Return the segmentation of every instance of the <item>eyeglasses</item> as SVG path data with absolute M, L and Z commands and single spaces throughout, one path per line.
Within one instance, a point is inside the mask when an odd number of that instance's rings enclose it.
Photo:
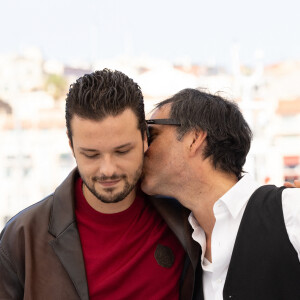
M 167 125 L 181 126 L 181 123 L 174 119 L 148 119 L 150 120 L 146 120 L 147 125 Z M 151 144 L 151 135 L 148 126 L 147 126 L 147 130 L 148 146 Z
M 181 126 L 181 123 L 174 119 L 148 119 L 150 120 L 146 120 L 146 122 L 149 126 L 151 124 L 166 125 L 170 125 Z

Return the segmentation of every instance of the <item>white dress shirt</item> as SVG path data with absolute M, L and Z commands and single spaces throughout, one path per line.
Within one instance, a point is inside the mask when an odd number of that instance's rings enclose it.
M 204 256 L 206 249 L 206 240 L 205 233 L 193 215 L 193 213 L 190 214 L 189 221 L 193 229 L 192 238 L 200 244 L 202 249 L 201 263 L 203 270 L 203 288 L 205 300 L 223 300 L 223 289 L 236 237 L 243 214 L 248 201 L 252 194 L 259 186 L 250 175 L 246 174 L 243 178 L 238 181 L 235 185 L 214 204 L 213 210 L 216 220 L 212 234 L 211 241 L 211 246 L 212 264 Z M 299 262 L 300 260 L 300 188 L 286 188 L 282 194 L 282 202 L 284 219 L 288 235 L 291 242 L 298 254 Z

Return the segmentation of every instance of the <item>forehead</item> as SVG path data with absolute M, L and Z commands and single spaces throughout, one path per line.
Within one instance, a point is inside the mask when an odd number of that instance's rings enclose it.
M 125 109 L 124 111 L 115 116 L 111 115 L 109 115 L 99 120 L 81 117 L 75 114 L 74 115 L 71 120 L 72 134 L 74 130 L 74 129 L 81 126 L 90 128 L 91 130 L 95 127 L 99 128 L 103 127 L 104 129 L 105 127 L 116 128 L 122 127 L 130 129 L 130 128 L 134 128 L 138 129 L 138 120 L 136 116 L 132 110 L 130 109 Z
M 138 128 L 138 122 L 137 118 L 131 109 L 128 109 L 116 116 L 108 116 L 103 119 L 99 120 L 86 119 L 82 118 L 77 115 L 74 115 L 71 121 L 72 133 L 72 137 L 73 141 L 81 144 L 84 143 L 98 144 L 103 143 L 110 143 L 115 144 L 140 137 L 140 131 Z
M 176 134 L 176 128 L 177 126 L 168 125 L 160 124 L 149 124 L 148 126 L 150 134 L 150 135 L 154 134 L 156 135 L 167 134 L 171 133 L 172 134 Z M 170 116 L 171 104 L 168 103 L 168 104 L 162 106 L 162 107 L 155 109 L 155 110 L 151 116 L 150 119 L 154 119 L 152 120 L 159 119 L 170 119 Z
M 159 108 L 155 109 L 155 110 L 151 116 L 151 119 L 160 119 L 169 118 L 170 111 L 171 105 L 169 104 L 167 104 Z

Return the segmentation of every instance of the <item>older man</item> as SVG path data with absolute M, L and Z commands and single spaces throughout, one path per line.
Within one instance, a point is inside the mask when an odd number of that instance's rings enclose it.
M 202 283 L 198 285 L 199 299 L 214 300 L 228 299 L 259 300 L 295 300 L 300 298 L 300 189 L 269 186 L 260 187 L 243 169 L 247 154 L 250 148 L 252 133 L 236 104 L 228 101 L 219 96 L 192 89 L 185 89 L 168 99 L 158 104 L 151 120 L 148 120 L 151 143 L 145 155 L 143 189 L 144 193 L 167 195 L 176 198 L 191 211 L 189 221 L 194 230 L 192 237 L 201 247 Z

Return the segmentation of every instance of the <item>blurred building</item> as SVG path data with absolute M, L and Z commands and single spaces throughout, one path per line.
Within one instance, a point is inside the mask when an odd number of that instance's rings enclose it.
M 173 65 L 169 62 L 154 59 L 121 57 L 110 61 L 96 61 L 92 66 L 84 63 L 65 66 L 55 61 L 44 61 L 40 53 L 34 48 L 20 56 L 16 55 L 0 57 L 0 185 L 1 190 L 0 213 L 0 229 L 9 218 L 25 207 L 43 198 L 53 191 L 75 165 L 67 140 L 64 116 L 64 101 L 69 85 L 79 77 L 94 70 L 106 67 L 120 70 L 132 77 L 142 88 L 145 100 L 145 110 L 149 114 L 157 102 L 187 87 L 204 89 L 221 95 L 237 102 L 254 132 L 254 140 L 244 169 L 250 173 L 261 183 L 272 183 L 280 185 L 286 180 L 291 181 L 300 177 L 300 86 L 297 81 L 300 77 L 300 62 L 284 62 L 269 66 L 264 66 L 260 63 L 254 68 L 248 68 L 236 63 L 231 73 L 216 66 L 207 66 L 192 64 Z
M 2 191 L 0 206 L 0 229 L 6 221 L 22 209 L 38 201 L 48 195 L 61 181 L 75 164 L 68 145 L 66 134 L 64 116 L 64 103 L 62 99 L 65 97 L 67 86 L 61 84 L 63 66 L 56 63 L 46 63 L 36 50 L 32 49 L 21 56 L 15 55 L 0 57 L 0 138 L 1 142 L 0 153 L 0 187 Z

